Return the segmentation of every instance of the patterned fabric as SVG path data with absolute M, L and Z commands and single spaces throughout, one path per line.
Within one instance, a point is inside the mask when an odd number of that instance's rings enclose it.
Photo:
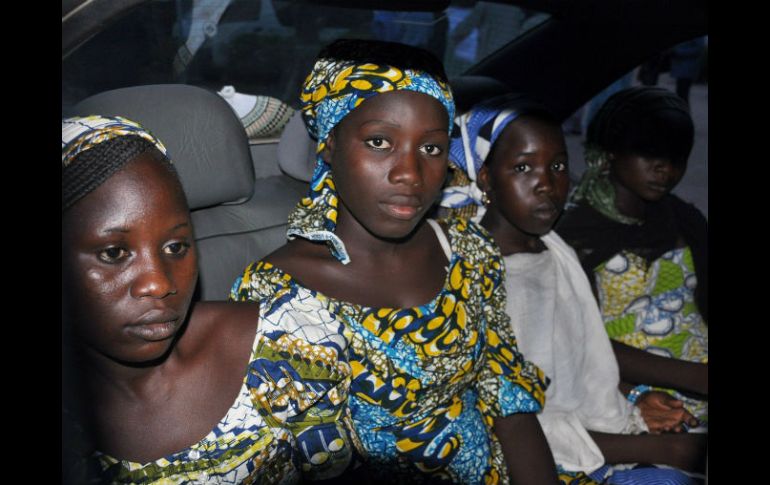
M 163 155 L 167 157 L 167 150 L 161 142 L 137 123 L 119 116 L 105 117 L 95 115 L 86 117 L 75 117 L 62 120 L 62 167 L 67 167 L 78 154 L 108 140 L 124 136 L 138 136 L 154 144 Z
M 314 241 L 323 241 L 329 244 L 333 255 L 345 265 L 350 261 L 343 242 L 335 234 L 338 201 L 330 167 L 320 156 L 330 132 L 340 121 L 365 100 L 378 94 L 399 90 L 415 91 L 434 97 L 446 108 L 450 120 L 449 131 L 454 113 L 454 102 L 448 85 L 421 71 L 371 64 L 357 64 L 351 61 L 328 59 L 319 59 L 305 82 L 300 98 L 303 119 L 311 136 L 318 141 L 316 165 L 310 185 L 309 195 L 303 199 L 289 216 L 287 235 L 291 239 L 297 236 Z
M 631 346 L 664 356 L 702 363 L 708 362 L 708 329 L 695 304 L 694 293 L 697 283 L 691 249 L 686 247 L 669 251 L 649 265 L 639 256 L 627 251 L 619 253 L 598 267 L 595 272 L 599 299 L 606 328 L 610 337 Z M 708 422 L 708 402 L 699 401 L 671 391 L 678 399 L 682 399 L 688 409 L 700 420 Z
M 352 428 L 346 405 L 351 369 L 345 358 L 346 345 L 337 321 L 314 300 L 289 302 L 279 299 L 262 315 L 244 381 L 236 401 L 224 417 L 208 435 L 193 446 L 150 463 L 144 464 L 122 461 L 100 453 L 94 455 L 104 471 L 105 482 L 146 484 L 211 483 L 237 484 L 246 483 L 275 484 L 297 483 L 301 477 L 319 479 L 340 475 L 350 462 L 353 438 L 347 430 Z
M 500 96 L 474 106 L 473 109 L 455 118 L 449 152 L 450 162 L 468 177 L 469 184 L 448 186 L 444 191 L 440 206 L 457 209 L 473 204 L 482 206 L 482 192 L 476 184 L 477 175 L 495 142 L 506 126 L 519 117 L 535 110 L 545 110 L 542 106 L 531 99 L 519 94 L 509 94 Z
M 588 145 L 584 154 L 586 169 L 581 179 L 575 187 L 569 197 L 568 209 L 585 199 L 596 210 L 611 220 L 626 224 L 633 224 L 640 225 L 644 221 L 622 214 L 615 205 L 615 190 L 609 179 L 609 156 L 607 151 L 595 145 Z
M 414 308 L 372 308 L 335 300 L 301 286 L 289 275 L 263 261 L 251 264 L 234 285 L 230 298 L 234 300 L 257 300 L 273 306 L 277 300 L 294 304 L 310 299 L 334 316 L 348 342 L 347 357 L 352 369 L 349 404 L 352 418 L 368 459 L 366 464 L 379 479 L 397 482 L 446 478 L 458 483 L 507 483 L 507 473 L 499 443 L 492 431 L 493 418 L 520 412 L 537 412 L 543 405 L 546 381 L 541 371 L 520 355 L 505 312 L 504 270 L 499 252 L 481 226 L 454 219 L 447 230 L 452 252 L 444 287 L 432 301 Z
M 624 468 L 617 466 L 606 465 L 590 474 L 591 478 L 598 480 L 609 485 L 698 485 L 703 483 L 703 480 L 698 480 L 679 470 L 662 466 L 642 465 L 635 465 Z

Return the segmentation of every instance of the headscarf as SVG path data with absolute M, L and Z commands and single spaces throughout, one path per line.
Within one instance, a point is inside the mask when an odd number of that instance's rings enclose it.
M 155 146 L 168 161 L 166 147 L 156 138 L 137 123 L 119 116 L 107 117 L 94 115 L 85 117 L 74 117 L 62 120 L 62 211 L 66 210 L 76 202 L 102 184 L 129 161 L 146 150 L 150 146 Z M 96 160 L 91 157 L 81 157 L 76 164 L 72 162 L 81 154 L 107 141 L 122 137 L 136 137 L 143 140 L 120 147 L 116 147 L 103 159 Z
M 67 167 L 80 153 L 108 140 L 123 136 L 138 136 L 152 143 L 163 155 L 167 157 L 167 149 L 159 140 L 137 123 L 120 116 L 107 117 L 93 115 L 85 117 L 73 117 L 62 120 L 62 168 Z
M 489 155 L 492 147 L 508 124 L 523 115 L 534 112 L 547 112 L 546 108 L 531 98 L 521 94 L 506 94 L 478 104 L 469 111 L 455 119 L 449 152 L 450 163 L 467 176 L 468 181 L 463 180 L 463 185 L 451 185 L 444 189 L 440 205 L 452 209 L 459 209 L 473 205 L 482 206 L 482 192 L 476 183 L 478 173 Z
M 303 87 L 300 97 L 303 120 L 311 136 L 318 141 L 316 163 L 308 196 L 302 199 L 289 216 L 287 235 L 291 240 L 297 236 L 314 241 L 326 241 L 334 257 L 344 264 L 351 262 L 344 244 L 334 233 L 336 226 L 338 199 L 330 167 L 321 156 L 328 135 L 337 124 L 365 100 L 378 94 L 400 90 L 413 91 L 429 95 L 438 100 L 446 108 L 450 122 L 447 130 L 451 131 L 451 121 L 454 115 L 454 102 L 449 85 L 423 71 L 412 69 L 402 69 L 395 66 L 364 63 L 341 59 L 320 58 L 316 62 Z
M 670 91 L 663 88 L 640 86 L 619 91 L 610 97 L 591 121 L 588 129 L 584 157 L 587 169 L 571 194 L 568 208 L 573 207 L 583 199 L 596 210 L 611 220 L 625 224 L 641 225 L 644 221 L 622 214 L 617 208 L 615 202 L 615 190 L 609 178 L 610 166 L 608 153 L 614 149 L 615 139 L 642 117 L 666 110 L 671 110 L 689 115 L 689 108 L 686 102 Z

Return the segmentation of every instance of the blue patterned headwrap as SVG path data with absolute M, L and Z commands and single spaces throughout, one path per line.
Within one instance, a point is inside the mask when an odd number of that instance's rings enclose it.
M 463 186 L 450 186 L 444 189 L 440 205 L 449 208 L 460 208 L 471 204 L 482 205 L 482 192 L 476 184 L 477 175 L 490 152 L 491 148 L 507 125 L 521 116 L 534 111 L 546 111 L 545 107 L 523 94 L 506 94 L 475 105 L 472 109 L 455 119 L 449 151 L 450 163 L 467 175 L 471 184 Z
M 311 136 L 318 141 L 316 163 L 308 196 L 302 199 L 289 216 L 287 235 L 290 239 L 299 236 L 310 240 L 327 242 L 334 257 L 344 264 L 351 262 L 344 244 L 334 233 L 336 227 L 338 199 L 330 167 L 321 157 L 327 138 L 334 127 L 365 100 L 378 94 L 400 90 L 413 91 L 429 95 L 438 100 L 447 110 L 449 122 L 448 131 L 451 131 L 454 114 L 454 103 L 451 91 L 447 84 L 423 71 L 411 69 L 403 69 L 393 66 L 334 59 L 321 58 L 315 64 L 304 85 L 300 97 L 303 120 Z

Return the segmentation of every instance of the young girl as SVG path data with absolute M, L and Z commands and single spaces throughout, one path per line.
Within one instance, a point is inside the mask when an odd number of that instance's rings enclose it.
M 686 393 L 674 393 L 705 426 L 707 422 L 708 301 L 707 222 L 698 210 L 670 193 L 683 176 L 693 142 L 694 128 L 686 103 L 673 93 L 662 88 L 640 87 L 622 91 L 608 99 L 590 125 L 587 135 L 585 156 L 588 168 L 573 195 L 574 207 L 567 210 L 558 227 L 565 240 L 574 247 L 590 280 L 594 283 L 604 323 L 619 361 L 623 381 L 639 385 L 634 392 L 638 394 L 650 389 L 650 385 L 678 389 Z
M 457 220 L 442 226 L 424 217 L 440 193 L 447 169 L 448 135 L 455 106 L 440 63 L 426 51 L 398 44 L 369 41 L 341 40 L 322 50 L 301 94 L 303 116 L 311 136 L 318 140 L 318 158 L 310 193 L 289 217 L 289 243 L 248 268 L 233 286 L 232 299 L 261 301 L 266 315 L 287 307 L 313 321 L 317 304 L 328 310 L 349 342 L 348 358 L 353 369 L 349 406 L 363 449 L 368 479 L 399 483 L 445 480 L 457 483 L 508 483 L 509 477 L 518 483 L 556 483 L 553 462 L 534 413 L 541 408 L 545 386 L 541 372 L 520 356 L 504 311 L 503 275 L 500 257 L 483 228 Z
M 189 212 L 181 185 L 161 143 L 139 125 L 124 118 L 91 116 L 62 121 L 62 232 L 63 280 L 67 342 L 66 353 L 73 356 L 74 371 L 80 376 L 84 391 L 80 399 L 64 399 L 68 404 L 83 404 L 65 415 L 79 417 L 83 428 L 92 429 L 99 483 L 292 483 L 298 481 L 302 470 L 308 478 L 322 477 L 328 470 L 301 458 L 300 447 L 321 454 L 319 432 L 335 447 L 337 473 L 346 467 L 352 453 L 342 421 L 350 368 L 344 356 L 345 342 L 330 319 L 324 321 L 322 308 L 311 332 L 260 313 L 258 305 L 214 302 L 191 304 L 197 277 L 197 256 Z
M 680 435 L 639 435 L 649 429 L 639 410 L 658 405 L 682 405 L 663 393 L 648 393 L 633 406 L 618 390 L 619 377 L 617 365 L 589 284 L 572 249 L 551 229 L 566 201 L 569 184 L 567 151 L 559 122 L 543 107 L 521 95 L 506 95 L 480 104 L 456 120 L 459 136 L 453 137 L 451 144 L 452 163 L 478 183 L 478 192 L 452 186 L 445 191 L 445 205 L 473 208 L 485 203 L 481 224 L 488 229 L 501 249 L 506 269 L 507 308 L 520 349 L 540 367 L 551 380 L 544 409 L 538 416 L 561 472 L 561 479 L 568 483 L 586 483 L 585 473 L 605 483 L 645 483 L 651 480 L 667 480 L 660 483 L 690 483 L 690 478 L 677 470 L 646 468 L 626 469 L 602 465 L 629 462 L 659 463 L 694 469 L 702 458 L 703 437 Z M 693 419 L 680 410 L 665 419 Z M 650 418 L 650 428 L 662 425 Z M 462 193 L 476 195 L 461 198 Z

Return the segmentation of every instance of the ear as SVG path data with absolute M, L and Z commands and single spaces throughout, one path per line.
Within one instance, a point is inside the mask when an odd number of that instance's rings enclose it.
M 487 165 L 482 165 L 477 175 L 477 179 L 476 184 L 482 191 L 487 192 L 491 192 L 491 183 L 489 171 Z
M 324 161 L 331 166 L 332 155 L 334 151 L 335 143 L 334 129 L 333 128 L 327 137 L 325 142 L 324 147 L 321 152 L 321 156 Z

